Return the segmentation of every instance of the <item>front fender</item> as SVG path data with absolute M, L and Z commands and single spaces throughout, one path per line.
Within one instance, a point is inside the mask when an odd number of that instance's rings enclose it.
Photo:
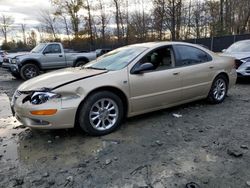
M 21 61 L 17 63 L 17 66 L 20 68 L 26 64 L 31 63 L 31 64 L 35 64 L 41 69 L 42 69 L 42 65 L 41 64 L 37 59 L 31 58 L 26 58 L 21 60 L 19 60 Z

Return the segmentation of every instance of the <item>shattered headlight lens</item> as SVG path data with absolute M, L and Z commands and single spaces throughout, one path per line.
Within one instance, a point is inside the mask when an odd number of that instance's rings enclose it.
M 52 99 L 59 98 L 61 98 L 61 95 L 59 94 L 54 93 L 50 92 L 34 92 L 30 99 L 30 103 L 34 105 L 36 105 L 43 104 Z

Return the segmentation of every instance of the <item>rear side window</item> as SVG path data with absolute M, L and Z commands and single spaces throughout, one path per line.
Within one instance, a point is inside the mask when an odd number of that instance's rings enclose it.
M 59 44 L 51 44 L 47 46 L 45 50 L 46 53 L 61 53 L 61 49 Z
M 212 60 L 212 57 L 208 54 L 202 50 L 191 46 L 183 45 L 175 45 L 174 47 L 177 57 L 176 65 L 177 67 L 184 66 L 193 65 L 208 62 Z

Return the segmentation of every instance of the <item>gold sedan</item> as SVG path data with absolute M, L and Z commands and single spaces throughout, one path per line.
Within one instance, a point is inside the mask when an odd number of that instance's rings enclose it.
M 235 68 L 235 60 L 230 57 L 225 57 L 219 56 L 208 50 L 200 46 L 187 43 L 175 42 L 155 42 L 149 43 L 137 44 L 123 47 L 110 52 L 80 68 L 70 68 L 56 71 L 42 75 L 27 81 L 18 88 L 13 97 L 11 104 L 13 112 L 18 120 L 26 126 L 34 128 L 49 129 L 72 128 L 79 125 L 83 130 L 92 135 L 102 135 L 110 133 L 120 126 L 123 118 L 158 110 L 205 98 L 215 104 L 223 102 L 227 94 L 229 88 L 235 84 L 237 75 Z

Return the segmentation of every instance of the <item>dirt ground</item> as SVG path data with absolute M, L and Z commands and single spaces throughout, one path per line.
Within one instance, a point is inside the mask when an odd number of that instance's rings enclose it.
M 91 137 L 78 130 L 65 130 L 47 131 L 31 130 L 20 125 L 11 115 L 9 107 L 9 99 L 21 82 L 12 78 L 6 71 L 0 68 L 0 170 L 0 187 L 90 187 L 101 187 L 156 188 L 185 188 L 187 183 L 193 182 L 197 183 L 190 188 L 235 188 L 250 187 L 250 110 L 250 81 L 246 80 L 240 82 L 230 91 L 224 103 L 217 105 L 211 105 L 204 101 L 200 101 L 128 119 L 119 130 L 109 135 L 100 137 Z M 179 114 L 183 116 L 177 118 L 172 114 Z

